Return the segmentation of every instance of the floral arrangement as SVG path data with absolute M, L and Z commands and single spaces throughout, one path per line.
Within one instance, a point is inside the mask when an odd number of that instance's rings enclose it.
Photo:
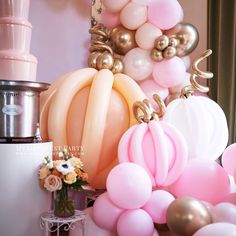
M 74 156 L 66 150 L 59 152 L 58 156 L 55 160 L 51 160 L 49 157 L 45 157 L 43 165 L 40 167 L 39 171 L 40 187 L 44 188 L 50 192 L 55 192 L 54 210 L 54 214 L 58 216 L 69 216 L 73 214 L 75 208 L 73 200 L 69 199 L 68 194 L 68 188 L 73 189 L 79 191 L 88 189 L 88 177 L 87 173 L 83 169 L 83 164 L 80 158 Z

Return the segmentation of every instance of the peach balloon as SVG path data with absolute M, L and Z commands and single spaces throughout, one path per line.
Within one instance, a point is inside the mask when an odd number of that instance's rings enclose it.
M 127 29 L 134 30 L 138 28 L 142 25 L 147 21 L 147 7 L 142 5 L 136 4 L 132 2 L 130 2 L 123 8 L 120 14 L 120 20 L 123 26 L 127 28 Z
M 161 35 L 162 35 L 162 31 L 158 28 L 152 24 L 150 23 L 145 23 L 137 30 L 135 36 L 136 42 L 140 48 L 147 50 L 150 50 L 154 48 L 154 43 L 157 38 Z
M 111 12 L 117 12 L 121 11 L 122 8 L 126 6 L 125 5 L 130 1 L 128 0 L 103 0 L 102 2 L 106 9 Z
M 88 172 L 90 184 L 95 188 L 105 188 L 105 183 L 107 175 L 112 167 L 114 167 L 117 163 L 116 153 L 119 140 L 123 132 L 131 125 L 137 123 L 133 115 L 132 108 L 133 103 L 138 100 L 143 100 L 145 96 L 137 84 L 129 77 L 123 74 L 119 74 L 113 75 L 111 71 L 107 70 L 97 71 L 91 68 L 86 68 L 68 74 L 62 77 L 53 84 L 49 92 L 42 94 L 41 103 L 41 115 L 42 137 L 53 140 L 55 146 L 61 147 L 68 146 L 76 150 L 79 146 L 83 147 L 84 154 L 82 157 L 86 171 Z

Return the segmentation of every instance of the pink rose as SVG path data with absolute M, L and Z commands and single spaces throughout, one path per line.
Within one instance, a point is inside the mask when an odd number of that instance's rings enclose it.
M 61 179 L 57 176 L 53 175 L 50 175 L 46 177 L 45 181 L 44 186 L 47 190 L 51 192 L 59 190 L 62 188 L 62 183 Z

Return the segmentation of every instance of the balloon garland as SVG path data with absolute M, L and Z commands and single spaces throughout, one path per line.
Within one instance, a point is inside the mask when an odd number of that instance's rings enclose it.
M 189 83 L 186 74 L 188 67 L 188 62 L 185 66 L 186 57 L 197 47 L 199 36 L 197 29 L 189 23 L 181 22 L 183 18 L 183 10 L 177 0 L 158 0 L 154 1 L 148 0 L 103 0 L 101 22 L 110 29 L 110 35 L 109 40 L 114 53 L 119 55 L 123 60 L 124 68 L 124 72 L 139 83 L 151 101 L 150 93 L 162 94 L 162 99 L 166 99 L 169 94 L 175 96 L 176 93 L 180 93 L 180 87 L 183 87 L 183 84 Z M 164 89 L 165 93 L 162 92 Z

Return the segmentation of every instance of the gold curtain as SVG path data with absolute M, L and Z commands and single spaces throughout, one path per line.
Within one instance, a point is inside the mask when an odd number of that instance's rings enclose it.
M 213 52 L 208 61 L 208 70 L 214 73 L 214 78 L 209 81 L 210 93 L 209 92 L 210 97 L 214 100 L 221 106 L 225 113 L 227 118 L 229 130 L 230 131 L 229 144 L 235 142 L 236 142 L 236 0 L 208 0 L 208 48 L 212 48 Z

